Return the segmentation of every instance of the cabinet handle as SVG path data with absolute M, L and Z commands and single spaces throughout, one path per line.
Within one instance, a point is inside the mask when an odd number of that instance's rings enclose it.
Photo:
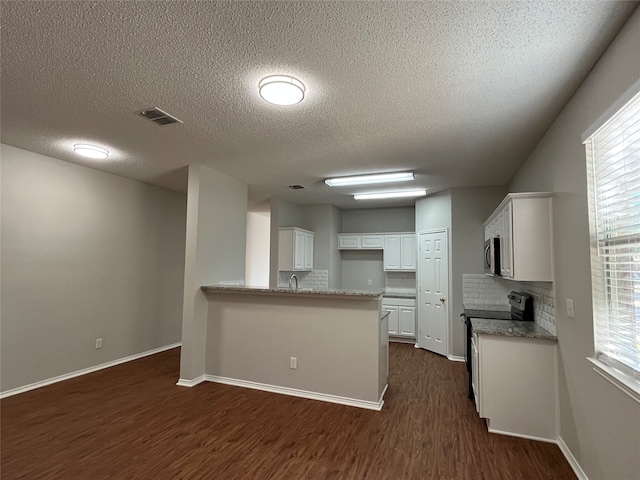
M 445 302 L 445 298 L 443 296 L 442 298 L 441 296 L 440 301 L 444 303 Z

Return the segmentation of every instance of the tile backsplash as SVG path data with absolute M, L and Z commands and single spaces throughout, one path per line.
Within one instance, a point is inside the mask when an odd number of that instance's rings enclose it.
M 308 272 L 285 272 L 279 271 L 278 274 L 277 286 L 283 288 L 288 288 L 291 275 L 295 273 L 300 288 L 328 289 L 329 281 L 328 270 L 313 270 Z
M 463 295 L 465 308 L 509 310 L 507 295 L 511 290 L 529 294 L 533 299 L 534 321 L 550 332 L 556 335 L 555 292 L 554 284 L 550 282 L 519 282 L 508 280 L 498 276 L 491 277 L 484 274 L 463 274 Z

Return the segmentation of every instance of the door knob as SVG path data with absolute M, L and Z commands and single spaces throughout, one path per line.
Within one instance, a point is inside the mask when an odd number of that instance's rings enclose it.
M 440 301 L 444 303 L 445 302 L 445 298 L 443 296 L 442 298 L 441 296 Z

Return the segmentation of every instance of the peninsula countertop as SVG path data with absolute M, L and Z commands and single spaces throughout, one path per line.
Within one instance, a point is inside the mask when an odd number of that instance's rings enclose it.
M 478 319 L 472 318 L 471 323 L 473 328 L 473 332 L 477 334 L 505 336 L 516 337 L 520 337 L 536 339 L 557 340 L 557 336 L 553 334 L 537 324 L 531 321 L 518 321 L 487 319 Z
M 212 285 L 210 286 L 202 286 L 201 288 L 205 293 L 218 294 L 238 294 L 294 296 L 322 298 L 338 298 L 358 300 L 368 300 L 379 299 L 383 296 L 383 291 L 370 291 L 358 290 L 336 289 L 318 289 L 314 290 L 302 288 L 297 289 L 235 286 Z

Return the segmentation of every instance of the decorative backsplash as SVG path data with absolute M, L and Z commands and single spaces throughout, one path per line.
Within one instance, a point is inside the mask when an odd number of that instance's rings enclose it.
M 306 272 L 278 272 L 278 282 L 277 286 L 283 288 L 288 288 L 289 284 L 289 279 L 293 273 L 295 274 L 298 280 L 298 286 L 301 288 L 328 289 L 329 281 L 328 270 L 311 270 L 313 271 Z
M 508 280 L 498 276 L 493 277 L 483 274 L 463 274 L 463 295 L 465 308 L 507 310 L 509 306 L 507 296 L 511 290 L 529 294 L 533 299 L 534 319 L 536 323 L 555 335 L 556 333 L 555 292 L 554 284 L 549 282 L 519 282 Z

